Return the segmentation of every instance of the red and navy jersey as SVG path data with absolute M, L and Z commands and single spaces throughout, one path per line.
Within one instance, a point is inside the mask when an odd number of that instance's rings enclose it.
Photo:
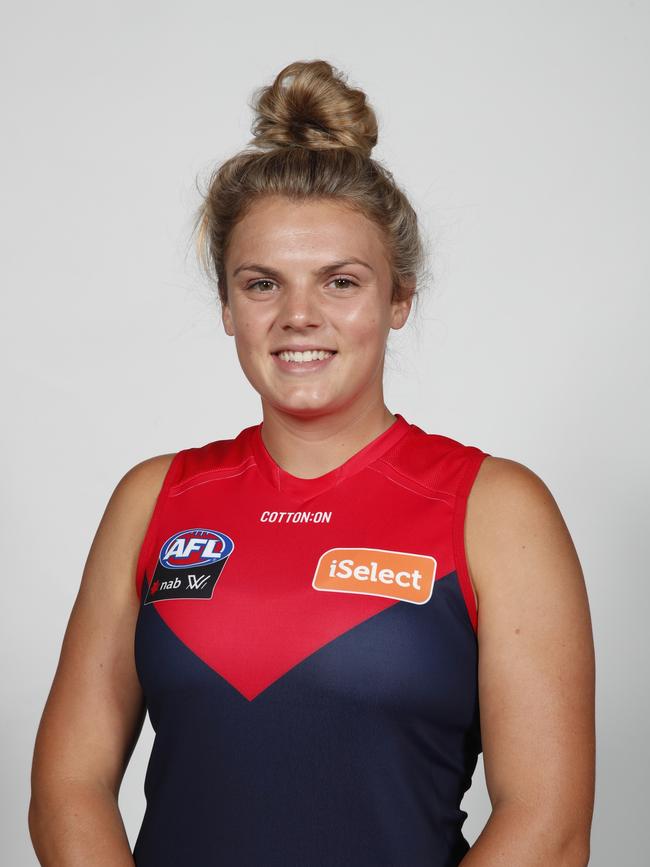
M 339 467 L 314 479 L 298 478 L 281 469 L 266 449 L 259 424 L 244 429 L 234 438 L 178 451 L 168 469 L 138 558 L 136 585 L 140 601 L 135 638 L 136 665 L 155 737 L 145 779 L 146 810 L 133 852 L 137 867 L 340 867 L 450 867 L 458 864 L 470 846 L 460 830 L 467 814 L 458 806 L 471 781 L 481 747 L 478 695 L 477 610 L 466 563 L 463 532 L 467 497 L 485 452 L 441 435 L 427 433 L 398 414 L 392 425 Z

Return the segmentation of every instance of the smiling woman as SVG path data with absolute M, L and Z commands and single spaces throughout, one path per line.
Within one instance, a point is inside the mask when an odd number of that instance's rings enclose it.
M 384 404 L 383 373 L 388 336 L 408 320 L 425 262 L 416 214 L 388 170 L 370 156 L 377 139 L 376 117 L 365 96 L 324 60 L 292 63 L 256 95 L 253 145 L 222 164 L 213 174 L 194 222 L 201 263 L 216 280 L 224 330 L 233 340 L 243 372 L 260 399 L 262 420 L 232 436 L 151 458 L 128 471 L 112 496 L 93 543 L 36 743 L 29 827 L 41 862 L 146 866 L 409 867 L 583 865 L 588 860 L 594 772 L 593 647 L 583 575 L 566 526 L 544 482 L 525 466 L 418 426 Z M 120 781 L 147 710 L 156 735 L 145 782 L 146 810 L 132 854 L 116 807 Z M 461 831 L 466 813 L 459 807 L 482 751 L 493 813 L 472 848 Z

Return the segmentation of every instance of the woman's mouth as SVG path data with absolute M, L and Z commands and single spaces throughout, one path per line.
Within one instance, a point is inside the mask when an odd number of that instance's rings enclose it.
M 319 370 L 327 366 L 337 353 L 336 351 L 324 350 L 319 349 L 300 352 L 284 350 L 272 354 L 279 369 L 286 372 L 297 373 Z

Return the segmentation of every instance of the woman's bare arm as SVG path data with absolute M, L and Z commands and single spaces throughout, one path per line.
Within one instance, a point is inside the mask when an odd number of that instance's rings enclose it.
M 583 867 L 588 863 L 595 780 L 595 663 L 590 613 L 583 574 L 573 543 L 555 500 L 542 480 L 524 465 L 506 459 L 489 457 L 481 465 L 467 504 L 466 547 L 469 568 L 479 600 L 479 690 L 484 766 L 492 813 L 480 836 L 462 861 L 462 867 L 550 867 Z
M 134 863 L 117 801 L 120 784 L 142 726 L 145 710 L 141 688 L 136 674 L 133 650 L 135 621 L 139 610 L 134 576 L 139 551 L 165 474 L 173 455 L 161 455 L 145 461 L 129 470 L 115 488 L 98 527 L 88 555 L 77 596 L 69 618 L 54 679 L 37 732 L 33 759 L 28 820 L 31 838 L 39 862 L 46 867 L 133 867 Z

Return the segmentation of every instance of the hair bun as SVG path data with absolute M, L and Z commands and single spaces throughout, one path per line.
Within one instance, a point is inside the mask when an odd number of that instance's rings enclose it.
M 349 148 L 358 150 L 368 157 L 377 141 L 377 122 L 374 110 L 367 102 L 365 93 L 360 89 L 350 87 L 346 82 L 345 76 L 324 59 L 305 62 L 296 61 L 283 68 L 271 85 L 256 90 L 252 107 L 257 115 L 251 129 L 255 137 L 249 142 L 262 149 L 296 146 L 313 149 Z

